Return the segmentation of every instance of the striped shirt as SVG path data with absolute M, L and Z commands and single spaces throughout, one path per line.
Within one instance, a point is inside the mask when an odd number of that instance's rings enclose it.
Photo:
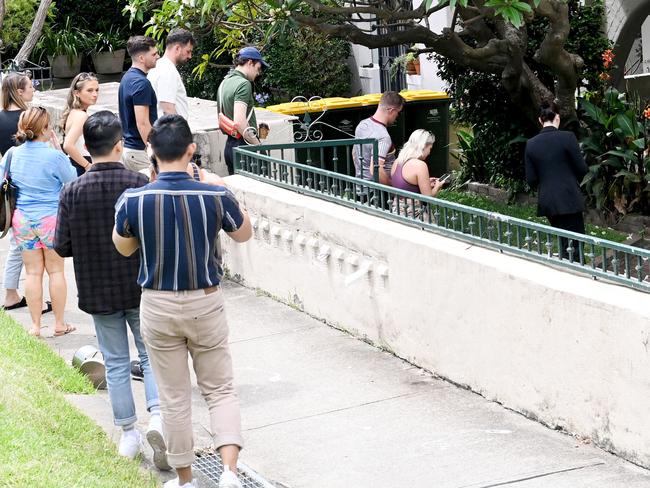
M 243 224 L 243 216 L 236 199 L 228 189 L 195 181 L 185 172 L 162 172 L 156 181 L 138 189 L 127 189 L 116 203 L 116 232 L 123 237 L 136 237 L 140 244 L 140 265 L 138 284 L 144 288 L 168 291 L 193 290 L 207 288 L 218 285 L 223 276 L 218 243 L 220 230 L 233 233 Z

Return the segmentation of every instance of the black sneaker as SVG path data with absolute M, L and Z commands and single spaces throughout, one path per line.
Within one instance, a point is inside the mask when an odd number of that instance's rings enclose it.
M 133 360 L 135 361 L 131 361 L 131 374 L 132 380 L 140 381 L 144 381 L 144 376 L 143 372 L 141 368 L 141 365 L 139 360 Z

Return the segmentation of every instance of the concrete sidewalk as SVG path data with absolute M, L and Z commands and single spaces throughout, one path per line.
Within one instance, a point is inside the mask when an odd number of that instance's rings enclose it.
M 268 480 L 290 488 L 388 487 L 431 488 L 484 488 L 502 486 L 518 488 L 650 488 L 650 472 L 559 432 L 553 431 L 468 391 L 456 387 L 283 304 L 232 283 L 224 283 L 237 388 L 240 395 L 246 448 L 241 459 Z M 90 317 L 76 308 L 76 293 L 72 265 L 69 259 L 66 265 L 69 289 L 67 320 L 79 329 L 66 337 L 45 337 L 48 344 L 68 361 L 82 344 L 97 344 Z M 113 426 L 106 390 L 91 396 L 70 396 L 70 400 L 92 418 L 116 441 L 120 431 Z M 196 448 L 210 446 L 209 421 L 205 405 L 196 387 L 192 403 Z M 132 382 L 142 417 L 138 423 L 144 430 L 147 422 L 142 383 Z M 19 309 L 11 314 L 28 328 L 27 309 Z M 53 319 L 49 313 L 44 320 L 44 336 L 52 335 Z M 0 241 L 0 260 L 6 255 L 7 240 Z

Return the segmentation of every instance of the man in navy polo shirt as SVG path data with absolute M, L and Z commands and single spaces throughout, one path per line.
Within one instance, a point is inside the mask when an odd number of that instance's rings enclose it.
M 208 405 L 215 445 L 225 466 L 218 488 L 242 488 L 237 476 L 237 460 L 242 444 L 239 403 L 233 384 L 232 364 L 228 344 L 228 331 L 220 282 L 224 274 L 220 264 L 218 241 L 221 229 L 236 242 L 244 242 L 252 236 L 250 220 L 228 188 L 197 182 L 185 170 L 196 149 L 188 123 L 180 115 L 165 115 L 154 124 L 149 138 L 160 172 L 156 181 L 141 188 L 126 190 L 117 203 L 113 240 L 118 251 L 127 257 L 140 248 L 140 266 L 138 283 L 143 289 L 141 303 L 141 329 L 159 390 L 163 427 L 169 464 L 177 470 L 179 477 L 164 484 L 165 488 L 194 487 L 191 466 L 194 460 L 191 414 L 191 387 L 187 355 L 191 355 L 198 385 Z
M 124 75 L 120 83 L 118 95 L 120 118 L 124 133 L 124 149 L 122 161 L 127 168 L 137 171 L 149 167 L 149 159 L 145 150 L 145 146 L 152 126 L 157 118 L 157 100 L 155 92 L 150 82 L 147 78 L 147 73 L 156 66 L 159 55 L 155 42 L 152 38 L 143 36 L 132 36 L 127 43 L 127 50 L 132 60 L 132 66 Z

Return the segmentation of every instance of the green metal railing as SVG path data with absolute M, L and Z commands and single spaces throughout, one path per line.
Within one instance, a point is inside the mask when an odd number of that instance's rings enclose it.
M 237 173 L 287 189 L 340 204 L 395 221 L 532 260 L 561 267 L 644 291 L 650 292 L 650 251 L 511 217 L 429 197 L 401 190 L 326 169 L 329 164 L 331 168 L 349 169 L 351 156 L 346 156 L 355 145 L 377 143 L 373 140 L 336 140 L 313 143 L 300 143 L 276 145 L 242 146 L 235 149 L 235 163 Z M 336 162 L 323 156 L 315 167 L 312 160 L 298 163 L 283 160 L 288 150 L 301 151 L 309 148 L 324 154 L 341 155 L 342 166 L 338 167 L 339 157 Z M 280 151 L 280 158 L 268 155 L 273 151 Z M 373 161 L 375 172 L 377 176 L 377 161 Z

